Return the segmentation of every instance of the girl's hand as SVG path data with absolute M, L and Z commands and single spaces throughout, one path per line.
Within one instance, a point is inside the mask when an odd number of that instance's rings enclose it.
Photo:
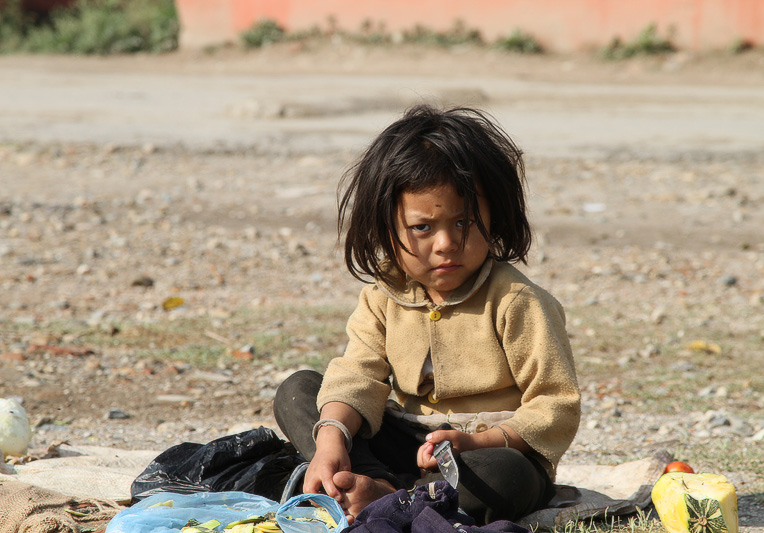
M 336 427 L 327 424 L 319 430 L 316 436 L 316 451 L 305 474 L 303 489 L 304 493 L 318 493 L 323 489 L 326 494 L 338 501 L 342 500 L 342 494 L 333 481 L 333 477 L 338 471 L 351 471 L 351 463 L 346 448 L 345 437 L 342 431 Z M 355 435 L 362 423 L 362 416 L 350 406 L 340 402 L 328 402 L 321 410 L 320 417 L 326 419 L 331 419 L 344 423 L 351 435 Z
M 418 449 L 417 456 L 417 463 L 420 469 L 431 471 L 437 469 L 437 463 L 433 455 L 435 445 L 445 440 L 451 441 L 455 457 L 458 457 L 461 452 L 468 451 L 474 448 L 472 435 L 456 430 L 436 430 L 426 436 L 426 442 Z
M 331 434 L 334 428 L 322 428 L 317 441 L 317 450 L 305 474 L 303 489 L 304 493 L 318 493 L 322 491 L 339 502 L 342 497 L 341 491 L 334 485 L 333 476 L 340 471 L 350 471 L 351 463 L 344 445 L 344 438 L 338 429 L 339 439 L 333 438 L 337 436 Z

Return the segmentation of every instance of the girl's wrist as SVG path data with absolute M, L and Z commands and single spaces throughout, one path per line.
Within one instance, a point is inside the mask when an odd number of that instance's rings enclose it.
M 512 439 L 509 432 L 499 425 L 493 425 L 488 430 L 481 432 L 472 434 L 468 434 L 469 442 L 468 446 L 472 449 L 495 448 L 508 448 L 513 447 Z
M 319 451 L 339 450 L 346 451 L 345 440 L 341 432 L 335 428 L 325 427 L 316 436 L 316 450 Z
M 322 418 L 316 422 L 313 428 L 312 436 L 318 448 L 320 442 L 326 442 L 325 438 L 331 438 L 331 441 L 343 443 L 345 450 L 349 453 L 352 448 L 352 436 L 346 426 L 339 420 L 327 418 Z M 326 428 L 330 428 L 328 431 Z
M 496 426 L 492 426 L 492 427 L 497 429 L 501 434 L 504 441 L 504 447 L 507 448 L 511 448 L 510 443 L 511 441 L 509 433 L 500 425 L 494 425 Z

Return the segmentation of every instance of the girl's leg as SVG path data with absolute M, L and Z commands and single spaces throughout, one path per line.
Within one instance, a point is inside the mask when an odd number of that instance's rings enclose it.
M 278 425 L 287 438 L 306 459 L 311 460 L 315 452 L 315 443 L 312 438 L 312 428 L 319 418 L 319 414 L 316 407 L 316 399 L 321 383 L 322 377 L 319 373 L 311 371 L 298 371 L 288 377 L 278 388 L 273 403 L 273 411 Z
M 534 459 L 527 457 L 517 450 L 505 448 L 489 448 L 462 453 L 457 460 L 459 467 L 459 482 L 458 487 L 460 508 L 472 517 L 481 525 L 497 520 L 516 520 L 546 505 L 554 494 L 554 485 L 541 465 Z M 443 478 L 439 472 L 431 472 L 416 484 L 418 485 Z
M 464 452 L 459 458 L 460 477 L 458 486 L 460 507 L 480 524 L 502 519 L 515 520 L 543 507 L 554 495 L 554 485 L 545 471 L 536 461 L 513 449 L 493 448 Z M 397 488 L 410 488 L 415 480 L 417 485 L 443 479 L 439 472 L 432 472 L 417 481 L 419 471 L 416 465 L 416 450 L 430 430 L 413 426 L 386 414 L 380 431 L 368 440 L 355 436 L 350 456 L 353 473 L 376 479 L 385 479 Z M 310 461 L 315 453 L 315 444 L 312 438 L 312 428 L 320 416 L 315 405 L 322 378 L 318 372 L 300 370 L 285 380 L 278 390 L 274 402 L 274 413 L 280 428 L 301 454 Z
M 316 406 L 316 399 L 321 385 L 322 375 L 316 372 L 306 370 L 296 372 L 287 378 L 278 389 L 273 403 L 274 415 L 279 426 L 287 438 L 306 459 L 311 460 L 316 450 L 312 435 L 312 427 L 319 419 L 320 415 Z M 395 427 L 388 427 L 383 423 L 383 428 L 370 440 L 355 436 L 350 454 L 353 473 L 376 479 L 384 479 L 389 482 L 396 488 L 403 488 L 402 480 L 395 474 L 400 471 L 397 463 L 401 457 L 413 457 L 413 471 L 416 472 L 415 456 L 416 446 L 413 453 L 404 446 L 411 439 L 406 435 L 399 435 Z M 388 459 L 396 459 L 392 464 Z

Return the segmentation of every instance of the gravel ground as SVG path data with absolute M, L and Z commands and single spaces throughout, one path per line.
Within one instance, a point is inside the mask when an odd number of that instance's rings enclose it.
M 185 440 L 202 442 L 262 424 L 274 426 L 270 404 L 276 385 L 296 368 L 321 366 L 344 347 L 342 327 L 361 286 L 346 273 L 336 248 L 335 189 L 338 178 L 363 144 L 407 103 L 393 88 L 421 86 L 438 101 L 464 100 L 490 109 L 511 132 L 515 116 L 521 144 L 526 147 L 531 209 L 537 241 L 527 273 L 557 296 L 566 308 L 584 396 L 584 420 L 565 462 L 615 464 L 665 448 L 705 469 L 727 473 L 739 488 L 741 523 L 747 531 L 764 531 L 764 467 L 762 461 L 764 389 L 764 139 L 754 125 L 763 112 L 764 61 L 750 55 L 729 66 L 716 59 L 682 59 L 603 66 L 581 58 L 519 59 L 510 65 L 475 67 L 476 52 L 428 52 L 425 63 L 411 51 L 396 59 L 376 51 L 332 51 L 334 63 L 321 69 L 306 50 L 277 49 L 255 56 L 171 57 L 107 60 L 0 58 L 13 80 L 18 100 L 0 137 L 0 396 L 20 396 L 34 423 L 33 449 L 58 441 L 160 451 Z M 204 85 L 205 69 L 220 95 L 215 108 Z M 443 75 L 456 66 L 477 77 L 467 81 Z M 42 84 L 50 89 L 37 108 L 31 100 Z M 191 114 L 195 102 L 207 102 L 205 113 Z M 72 97 L 72 89 L 87 91 L 84 100 Z M 170 297 L 182 297 L 185 305 L 173 307 Z M 173 86 L 188 86 L 187 93 L 166 90 Z

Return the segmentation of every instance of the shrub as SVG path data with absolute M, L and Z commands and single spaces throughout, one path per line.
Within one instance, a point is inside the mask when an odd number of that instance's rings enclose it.
M 749 40 L 742 38 L 736 38 L 730 46 L 729 49 L 732 54 L 740 54 L 753 49 L 754 47 L 753 43 Z
M 602 56 L 608 59 L 624 59 L 639 55 L 653 55 L 671 52 L 677 50 L 669 40 L 658 37 L 656 25 L 650 23 L 632 42 L 624 43 L 617 36 L 602 52 Z
M 403 41 L 410 43 L 436 45 L 445 47 L 466 44 L 482 44 L 483 40 L 479 30 L 468 28 L 463 21 L 457 20 L 450 29 L 443 32 L 439 32 L 417 25 L 411 30 L 403 31 Z
M 285 38 L 285 31 L 278 23 L 270 19 L 261 19 L 255 23 L 252 27 L 241 34 L 241 38 L 246 48 L 257 48 L 278 42 Z
M 544 52 L 542 46 L 531 36 L 522 32 L 521 30 L 516 29 L 508 36 L 497 41 L 497 46 L 502 49 L 508 51 L 526 54 L 535 54 Z
M 18 48 L 23 38 L 24 31 L 28 24 L 27 17 L 21 8 L 21 0 L 6 0 L 0 10 L 0 51 L 6 51 Z
M 18 1 L 14 0 L 15 7 L 0 18 L 0 50 L 7 52 L 13 51 L 48 53 L 99 54 L 128 53 L 144 51 L 155 52 L 166 52 L 177 48 L 179 28 L 173 0 L 79 0 L 70 8 L 53 11 L 47 19 L 33 20 L 25 16 Z

